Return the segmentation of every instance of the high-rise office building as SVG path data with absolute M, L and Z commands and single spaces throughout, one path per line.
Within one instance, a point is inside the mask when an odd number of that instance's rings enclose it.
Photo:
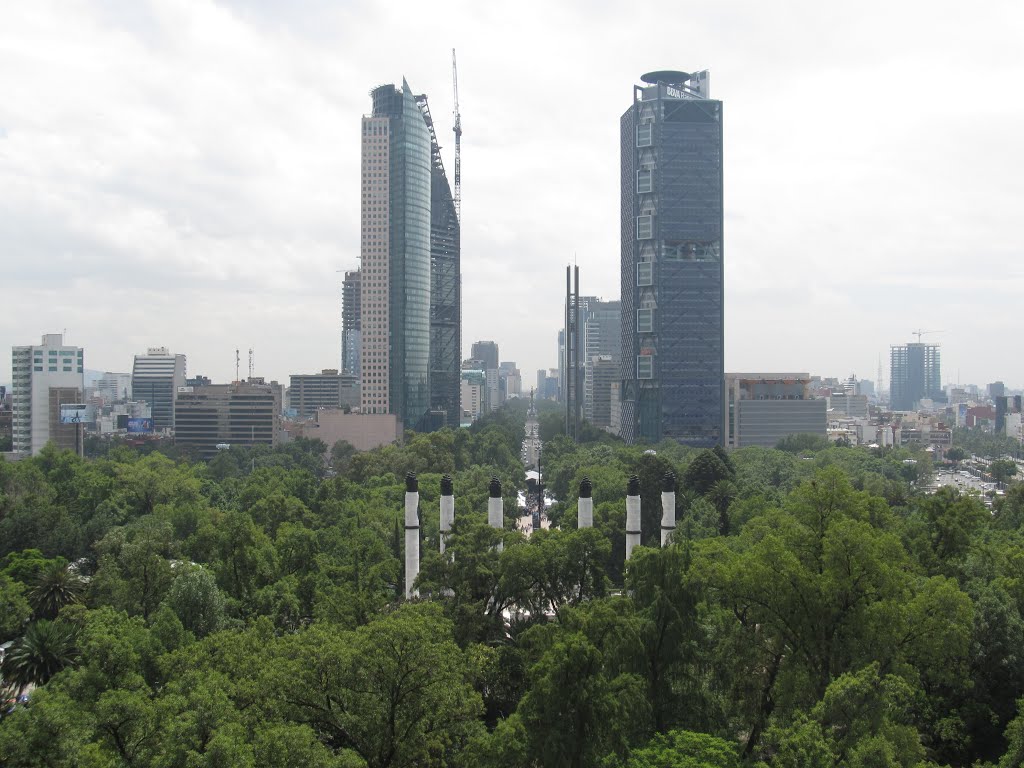
M 481 361 L 484 370 L 499 369 L 499 351 L 498 344 L 493 341 L 476 341 L 471 346 L 471 359 L 477 360 Z
M 275 447 L 278 443 L 280 431 L 281 388 L 275 384 L 254 383 L 250 382 L 195 387 L 192 391 L 180 393 L 174 416 L 175 444 L 195 450 L 204 460 L 215 456 L 220 446 L 240 445 L 249 446 L 260 444 Z
M 359 270 L 345 272 L 342 287 L 342 348 L 341 359 L 342 373 L 357 377 L 360 377 L 361 319 L 361 274 Z
M 581 317 L 581 330 L 583 338 L 580 348 L 584 365 L 584 393 L 583 410 L 584 418 L 597 426 L 608 427 L 608 407 L 605 401 L 608 396 L 606 392 L 595 393 L 595 359 L 602 358 L 600 363 L 604 369 L 602 376 L 606 377 L 609 364 L 620 367 L 621 353 L 621 305 L 619 301 L 606 301 L 595 298 L 588 301 Z M 595 410 L 595 404 L 597 400 L 601 401 L 598 414 Z
M 939 402 L 946 402 L 946 397 L 941 385 L 941 365 L 939 344 L 917 343 L 890 346 L 890 409 L 897 411 L 910 411 L 916 409 L 920 401 L 927 398 Z
M 359 403 L 359 384 L 357 379 L 349 374 L 341 373 L 334 369 L 326 369 L 317 374 L 291 374 L 288 394 L 289 406 L 299 418 L 310 418 L 318 409 L 339 409 L 357 407 Z
M 392 84 L 379 86 L 372 91 L 372 113 L 362 118 L 361 335 L 361 405 L 363 413 L 392 413 L 398 415 L 406 428 L 416 429 L 427 416 L 430 408 L 431 210 L 431 136 L 416 98 L 405 79 L 400 89 Z
M 724 305 L 723 250 L 722 102 L 710 99 L 708 72 L 658 71 L 642 76 L 643 85 L 634 86 L 633 102 L 621 118 L 621 299 L 622 303 L 621 434 L 629 442 L 671 439 L 696 447 L 708 447 L 723 443 L 724 405 Z
M 173 429 L 175 401 L 178 389 L 186 385 L 186 356 L 182 354 L 171 354 L 166 347 L 148 348 L 146 355 L 136 355 L 134 359 L 131 388 L 133 399 L 145 402 L 150 406 L 155 430 Z
M 595 296 L 571 297 L 577 335 L 576 348 L 578 352 L 582 389 L 580 393 L 582 417 L 594 424 L 594 358 L 599 357 L 610 357 L 614 365 L 620 365 L 621 355 L 621 303 L 617 301 L 605 301 Z M 565 347 L 565 328 L 559 333 L 559 351 L 560 377 L 562 381 L 570 382 L 574 378 L 565 367 L 572 364 L 567 358 Z M 572 392 L 563 388 L 562 399 L 572 396 Z M 602 426 L 608 426 L 605 418 Z M 606 366 L 608 361 L 602 361 Z
M 461 291 L 460 252 L 461 242 L 460 225 L 451 188 L 443 164 L 426 96 L 422 95 L 417 98 L 430 134 L 431 152 L 431 203 L 430 368 L 431 409 L 446 426 L 458 429 L 461 419 Z
M 611 404 L 612 384 L 618 380 L 619 363 L 609 355 L 596 355 L 588 360 L 587 371 L 588 376 L 586 384 L 588 389 L 588 398 L 585 404 L 586 419 L 594 426 L 607 429 L 611 424 Z
M 59 448 L 75 450 L 78 446 L 79 424 L 61 424 L 60 411 L 62 405 L 81 404 L 84 398 L 84 365 L 82 348 L 64 345 L 62 334 L 45 334 L 39 346 L 18 346 L 12 348 L 12 446 L 15 453 L 37 455 L 50 440 Z

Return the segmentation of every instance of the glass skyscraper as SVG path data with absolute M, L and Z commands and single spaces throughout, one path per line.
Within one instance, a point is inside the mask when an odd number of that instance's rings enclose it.
M 431 137 L 431 284 L 430 307 L 430 404 L 434 417 L 425 428 L 447 426 L 458 429 L 461 419 L 461 230 L 451 187 L 445 172 L 426 95 L 421 95 L 417 98 Z
M 622 304 L 621 433 L 628 442 L 655 442 L 668 438 L 696 447 L 710 447 L 723 442 L 724 402 L 723 159 L 722 103 L 709 97 L 709 72 L 662 71 L 645 74 L 634 88 L 633 103 L 621 117 L 621 300 Z
M 400 89 L 390 83 L 372 90 L 372 114 L 362 119 L 361 250 L 361 401 L 363 413 L 397 413 L 407 428 L 419 428 L 430 410 L 431 210 L 431 138 L 425 119 L 406 80 Z

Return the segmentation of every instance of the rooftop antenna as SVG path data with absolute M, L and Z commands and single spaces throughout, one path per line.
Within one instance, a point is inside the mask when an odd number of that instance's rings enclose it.
M 253 348 L 249 348 L 249 378 L 251 382 L 253 375 L 253 352 L 254 352 Z
M 235 377 L 236 384 L 239 380 L 239 376 L 240 356 L 240 350 L 236 347 L 236 379 Z
M 452 52 L 453 84 L 453 112 L 454 124 L 453 131 L 455 135 L 454 172 L 454 203 L 457 219 L 461 224 L 461 158 L 460 145 L 462 132 L 461 119 L 459 108 L 457 75 L 456 52 L 453 47 Z

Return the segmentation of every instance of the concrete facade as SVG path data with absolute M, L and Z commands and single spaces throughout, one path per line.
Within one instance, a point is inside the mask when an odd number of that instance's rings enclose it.
M 317 374 L 294 374 L 290 376 L 290 385 L 288 397 L 289 407 L 294 410 L 299 418 L 310 418 L 318 409 L 331 409 L 358 408 L 360 400 L 359 380 L 354 376 L 338 372 L 334 369 L 326 369 Z
M 402 424 L 395 414 L 374 414 L 346 413 L 339 410 L 321 410 L 316 412 L 314 423 L 304 425 L 302 432 L 304 437 L 321 440 L 327 445 L 329 450 L 340 440 L 344 440 L 360 451 L 367 451 L 385 445 L 401 441 L 403 430 Z
M 259 444 L 277 447 L 280 435 L 281 390 L 279 386 L 238 382 L 225 385 L 213 385 L 194 388 L 190 391 L 179 391 L 176 399 L 174 428 L 176 445 L 195 449 L 202 458 L 208 459 L 215 455 L 219 444 L 238 445 L 252 445 Z
M 60 447 L 75 448 L 79 425 L 60 425 L 59 420 L 60 405 L 84 402 L 84 353 L 82 348 L 63 345 L 63 334 L 45 334 L 39 346 L 21 346 L 12 348 L 12 433 L 13 451 L 20 454 L 37 455 L 51 439 Z
M 752 446 L 773 447 L 787 435 L 809 433 L 826 437 L 827 425 L 827 399 L 810 399 L 810 376 L 806 372 L 760 373 L 727 373 L 725 379 L 727 403 L 726 416 L 723 432 L 727 438 L 726 447 L 733 448 Z

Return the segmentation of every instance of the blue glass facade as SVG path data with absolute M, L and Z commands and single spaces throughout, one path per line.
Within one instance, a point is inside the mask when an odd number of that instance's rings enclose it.
M 388 389 L 391 412 L 397 413 L 408 428 L 418 428 L 430 409 L 429 363 L 430 356 L 431 236 L 431 143 L 428 129 L 408 83 L 404 81 L 400 90 L 389 84 L 373 90 L 373 117 L 389 117 L 389 191 L 388 214 L 389 258 L 388 274 L 389 350 Z
M 622 425 L 622 436 L 631 442 L 657 442 L 667 437 L 698 448 L 721 444 L 724 419 L 724 337 L 722 103 L 707 97 L 707 73 L 658 72 L 644 77 L 646 85 L 634 88 L 634 102 L 621 118 L 621 169 Z

